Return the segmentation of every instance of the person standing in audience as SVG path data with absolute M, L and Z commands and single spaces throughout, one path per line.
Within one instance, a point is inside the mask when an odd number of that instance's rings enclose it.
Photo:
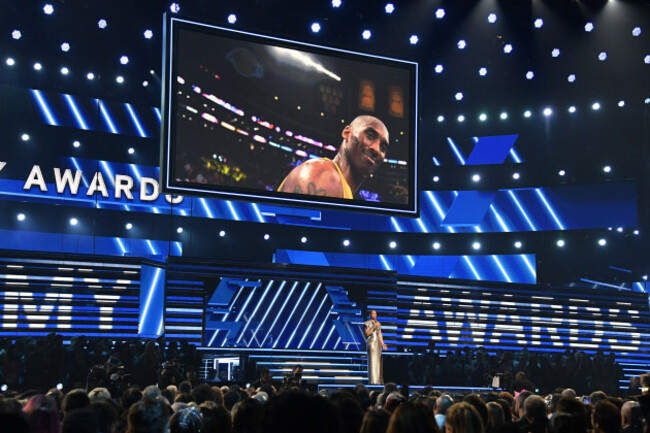
M 448 410 L 454 403 L 453 398 L 448 394 L 444 394 L 436 399 L 434 410 L 434 415 L 439 428 L 442 430 L 444 427 L 445 417 Z
M 440 431 L 431 411 L 424 404 L 410 401 L 402 404 L 396 408 L 391 417 L 388 428 L 387 433 L 439 433 Z
M 616 405 L 608 401 L 599 401 L 594 407 L 591 417 L 591 422 L 594 429 L 594 433 L 619 433 L 621 429 L 621 413 Z
M 445 420 L 445 433 L 486 433 L 480 416 L 477 410 L 470 404 L 464 402 L 460 402 L 451 406 L 448 411 Z
M 144 397 L 129 409 L 127 417 L 127 433 L 168 433 L 170 420 L 170 409 L 162 397 L 158 397 L 152 398 Z

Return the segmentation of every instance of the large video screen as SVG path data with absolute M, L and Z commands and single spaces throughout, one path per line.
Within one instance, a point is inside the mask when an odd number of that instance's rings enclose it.
M 187 195 L 209 195 L 223 198 L 273 202 L 293 205 L 326 206 L 412 215 L 418 213 L 417 172 L 417 63 L 303 43 L 227 29 L 168 16 L 166 21 L 165 42 L 161 178 L 162 189 L 168 193 Z

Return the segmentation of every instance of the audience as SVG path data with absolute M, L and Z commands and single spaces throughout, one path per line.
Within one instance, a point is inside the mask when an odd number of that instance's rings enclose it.
M 483 423 L 477 410 L 470 403 L 460 402 L 453 405 L 448 411 L 445 420 L 445 433 L 484 433 L 485 431 Z

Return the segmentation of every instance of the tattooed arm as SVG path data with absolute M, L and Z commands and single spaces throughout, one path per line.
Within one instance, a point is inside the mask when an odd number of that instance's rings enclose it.
M 333 163 L 327 160 L 316 159 L 307 161 L 292 170 L 285 179 L 281 188 L 277 191 L 308 195 L 312 195 L 342 198 L 342 185 L 340 177 Z

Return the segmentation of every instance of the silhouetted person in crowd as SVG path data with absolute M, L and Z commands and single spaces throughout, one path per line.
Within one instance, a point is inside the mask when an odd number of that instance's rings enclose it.
M 405 402 L 395 409 L 391 417 L 387 433 L 439 433 L 440 430 L 431 411 L 423 404 L 416 402 Z
M 444 427 L 445 417 L 448 410 L 454 403 L 453 399 L 449 394 L 444 394 L 436 399 L 434 410 L 434 415 L 439 428 L 443 431 Z
M 518 393 L 524 390 L 531 392 L 535 392 L 536 386 L 528 379 L 523 371 L 518 371 L 515 376 L 515 381 L 513 385 L 513 390 Z
M 39 394 L 30 398 L 23 410 L 27 417 L 32 428 L 32 433 L 59 433 L 60 427 L 59 415 L 54 400 L 41 394 Z
M 621 414 L 618 408 L 612 403 L 608 401 L 599 401 L 594 407 L 591 417 L 592 425 L 594 429 L 594 433 L 619 433 L 621 429 Z
M 145 346 L 145 351 L 137 360 L 135 365 L 136 373 L 134 377 L 135 382 L 142 386 L 145 386 L 157 383 L 158 375 L 158 371 L 160 364 L 156 343 L 152 341 L 148 341 Z
M 167 433 L 169 428 L 170 414 L 170 409 L 163 398 L 143 398 L 131 407 L 128 412 L 127 418 L 128 422 L 127 433 Z
M 202 433 L 232 433 L 232 420 L 230 412 L 224 406 L 219 406 L 213 402 L 205 402 L 199 406 L 203 416 L 202 427 Z
M 88 408 L 83 409 L 78 409 L 70 413 L 63 421 L 61 427 L 61 433 L 100 433 L 98 421 L 95 412 Z M 104 433 L 105 429 L 101 432 Z
M 88 408 L 90 405 L 90 400 L 85 390 L 83 389 L 75 389 L 68 392 L 63 399 L 61 407 L 61 411 L 64 418 L 71 412 L 75 410 L 80 409 Z
M 338 433 L 343 430 L 338 415 L 329 401 L 321 396 L 288 391 L 280 394 L 266 404 L 264 412 L 263 429 L 264 433 Z
M 387 431 L 391 415 L 389 412 L 383 409 L 369 409 L 364 415 L 361 426 L 360 433 L 386 433 Z
M 233 433 L 262 433 L 262 428 L 263 408 L 262 403 L 256 399 L 246 398 L 235 405 L 232 411 L 233 423 Z
M 20 409 L 16 410 L 12 409 L 9 405 L 4 405 L 5 401 L 0 401 L 0 431 L 4 431 L 14 433 L 30 433 L 30 426 L 27 417 Z
M 484 433 L 485 431 L 482 420 L 477 410 L 470 404 L 463 402 L 455 403 L 448 411 L 445 420 L 445 433 Z
M 621 415 L 622 433 L 641 433 L 642 431 L 643 425 L 641 409 L 639 403 L 634 401 L 628 401 L 623 404 L 621 411 Z
M 202 416 L 198 407 L 188 407 L 183 409 L 172 415 L 169 426 L 169 433 L 202 433 Z
M 480 416 L 482 421 L 483 426 L 487 426 L 488 417 L 488 413 L 486 404 L 478 395 L 474 394 L 470 394 L 464 397 L 463 401 L 471 405 L 476 409 Z
M 573 418 L 572 424 L 574 426 L 572 431 L 575 433 L 586 433 L 588 426 L 588 413 L 586 407 L 579 401 L 574 398 L 568 397 L 561 397 L 558 403 L 556 413 L 563 413 L 570 414 Z
M 260 371 L 260 378 L 251 383 L 251 387 L 257 389 L 263 386 L 264 385 L 273 385 L 273 382 L 271 373 L 269 369 L 265 367 L 263 367 Z
M 547 426 L 547 417 L 546 402 L 542 397 L 535 395 L 531 395 L 524 401 L 524 416 L 521 420 L 524 421 L 519 423 L 519 429 L 520 433 L 545 433 Z
M 502 407 L 499 403 L 495 402 L 487 402 L 488 421 L 486 425 L 486 433 L 500 433 L 504 427 L 505 423 L 505 419 L 504 412 Z

